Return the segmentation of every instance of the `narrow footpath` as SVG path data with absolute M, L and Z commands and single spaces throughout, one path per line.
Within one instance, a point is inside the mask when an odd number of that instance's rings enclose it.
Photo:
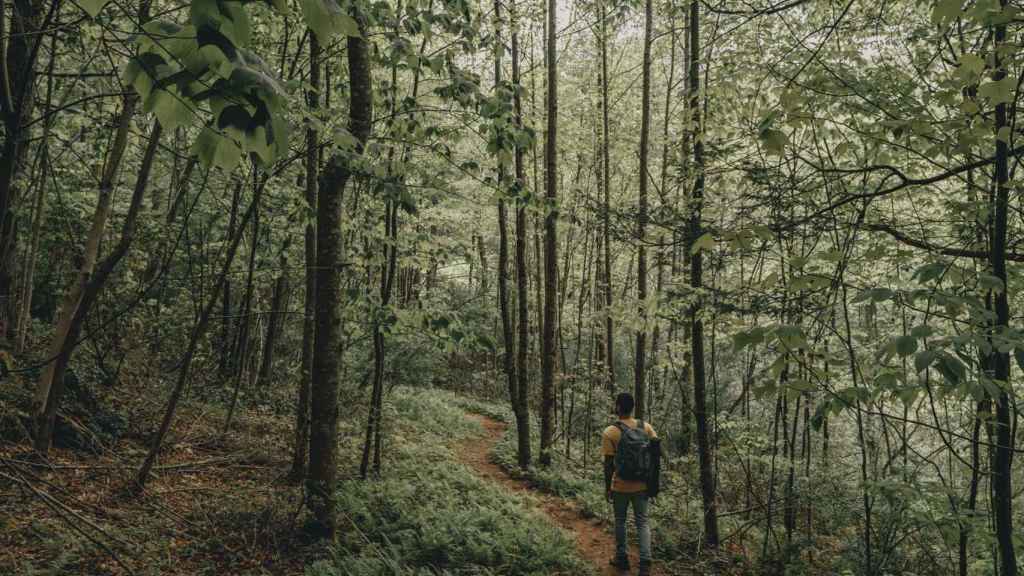
M 482 436 L 468 440 L 462 444 L 459 458 L 474 469 L 481 477 L 499 483 L 513 491 L 531 494 L 538 503 L 540 510 L 555 523 L 574 537 L 579 555 L 596 568 L 596 573 L 605 576 L 619 576 L 630 573 L 636 574 L 639 563 L 634 531 L 631 524 L 629 535 L 631 542 L 629 555 L 632 568 L 631 572 L 619 571 L 608 564 L 614 552 L 614 537 L 608 525 L 599 518 L 586 518 L 571 501 L 530 488 L 528 481 L 512 478 L 499 466 L 490 460 L 490 454 L 495 445 L 499 442 L 507 428 L 506 424 L 478 414 L 468 414 L 482 423 L 485 432 Z M 665 576 L 656 561 L 651 572 L 655 576 Z

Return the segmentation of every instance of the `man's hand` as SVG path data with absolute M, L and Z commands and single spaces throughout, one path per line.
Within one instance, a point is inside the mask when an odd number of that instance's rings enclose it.
M 610 489 L 606 489 L 605 496 L 606 500 L 610 503 L 613 501 L 613 494 L 611 490 Z

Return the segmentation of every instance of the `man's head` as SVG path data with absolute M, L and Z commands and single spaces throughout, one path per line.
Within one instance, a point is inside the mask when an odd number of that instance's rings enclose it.
M 615 406 L 616 414 L 620 417 L 628 417 L 632 415 L 635 403 L 634 397 L 629 392 L 623 392 L 618 394 L 615 400 Z

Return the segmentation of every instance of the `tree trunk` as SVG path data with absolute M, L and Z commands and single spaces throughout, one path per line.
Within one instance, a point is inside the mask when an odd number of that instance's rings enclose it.
M 498 260 L 498 301 L 502 327 L 503 349 L 503 367 L 506 377 L 510 403 L 517 416 L 517 427 L 519 423 L 518 394 L 516 388 L 518 384 L 514 329 L 509 300 L 509 262 L 508 217 L 505 197 L 506 175 L 500 164 L 497 171 L 498 184 L 500 188 L 498 206 L 499 249 Z M 500 0 L 495 0 L 494 9 L 496 50 L 495 54 L 494 69 L 495 90 L 497 91 L 502 81 L 502 70 L 501 63 L 503 49 L 501 31 L 502 18 Z M 519 155 L 519 148 L 516 144 L 514 154 Z M 516 191 L 518 186 L 514 186 L 512 191 Z M 483 258 L 483 249 L 480 254 Z
M 603 0 L 601 4 L 600 31 L 601 66 L 602 137 L 601 139 L 603 203 L 603 277 L 602 288 L 606 313 L 605 322 L 605 339 L 607 371 L 607 385 L 610 396 L 616 391 L 615 378 L 614 325 L 611 313 L 613 302 L 613 289 L 611 280 L 610 187 L 610 173 L 609 90 L 607 8 Z
M 705 544 L 711 549 L 717 548 L 719 543 L 714 468 L 714 452 L 709 430 L 706 403 L 706 378 L 704 362 L 704 345 L 702 311 L 702 304 L 699 300 L 690 307 L 691 354 L 693 387 L 693 406 L 696 428 L 696 438 L 699 460 L 699 474 L 704 514 Z M 700 94 L 700 0 L 691 0 L 690 9 L 689 44 L 690 51 L 689 90 L 689 102 L 692 126 L 694 133 L 692 140 L 694 181 L 690 202 L 689 249 L 691 253 L 690 262 L 690 286 L 698 292 L 702 287 L 702 251 L 692 249 L 702 234 L 702 210 L 705 176 L 703 129 Z
M 996 446 L 994 450 L 992 476 L 996 539 L 999 553 L 999 573 L 1003 576 L 1016 576 L 1017 568 L 1012 525 L 1013 516 L 1012 465 L 1015 426 L 1012 420 L 1010 400 L 1011 380 L 1011 367 L 1008 351 L 995 347 L 992 353 L 993 379 L 1000 390 L 995 400 Z M 1001 281 L 1003 287 L 996 291 L 994 302 L 995 313 L 994 334 L 1001 336 L 1009 330 L 1010 313 L 1007 294 L 1008 280 L 1006 265 L 1009 177 L 1009 156 L 1008 137 L 1002 136 L 1003 129 L 1009 127 L 1007 102 L 1001 102 L 996 105 L 994 130 L 996 134 L 995 183 L 990 264 L 993 275 Z M 999 82 L 1006 78 L 1007 71 L 1002 52 L 1006 44 L 1007 28 L 1004 20 L 994 27 L 994 67 L 993 82 Z M 1006 11 L 1008 0 L 1000 0 L 1001 9 Z
M 646 412 L 646 357 L 647 319 L 647 261 L 645 241 L 646 226 L 648 217 L 649 145 L 650 121 L 651 48 L 653 21 L 653 13 L 652 0 L 645 0 L 645 20 L 643 45 L 641 123 L 639 158 L 639 199 L 637 231 L 638 252 L 637 263 L 637 299 L 641 327 L 636 334 L 634 377 L 635 417 L 643 420 Z
M 267 325 L 259 375 L 260 384 L 264 386 L 270 378 L 273 366 L 275 346 L 281 329 L 286 306 L 288 288 L 287 275 L 287 260 L 282 254 L 281 263 L 282 269 L 275 281 L 271 302 L 271 309 Z
M 518 465 L 524 469 L 528 468 L 532 459 L 530 433 L 528 361 L 529 335 L 529 315 L 528 306 L 529 298 L 527 278 L 529 273 L 526 258 L 526 250 L 528 242 L 526 220 L 526 204 L 521 194 L 516 198 L 515 232 L 516 295 L 518 332 L 518 345 L 516 351 L 516 397 L 514 403 L 517 431 Z M 518 15 L 515 0 L 511 3 L 512 33 L 511 37 L 512 81 L 515 86 L 520 86 L 519 40 L 518 33 Z M 524 159 L 524 149 L 517 142 L 514 153 L 514 166 L 517 191 L 524 192 L 526 185 Z M 514 103 L 517 126 L 521 128 L 523 124 L 523 116 L 520 90 L 514 92 Z
M 307 486 L 309 496 L 307 504 L 326 536 L 333 539 L 337 529 L 334 490 L 336 474 L 338 395 L 340 376 L 341 315 L 337 305 L 342 301 L 341 270 L 342 255 L 341 234 L 342 193 L 353 171 L 348 156 L 339 154 L 332 158 L 321 180 L 319 189 L 317 223 L 317 305 L 313 373 L 310 447 Z M 372 128 L 373 101 L 369 43 L 364 37 L 349 36 L 347 40 L 347 57 L 349 66 L 350 86 L 349 131 L 357 140 L 356 153 L 361 154 Z
M 0 341 L 8 338 L 15 319 L 14 284 L 17 229 L 16 215 L 17 201 L 21 194 L 17 187 L 18 176 L 24 170 L 26 147 L 30 134 L 30 128 L 27 124 L 31 117 L 35 101 L 36 64 L 40 45 L 45 35 L 38 32 L 49 26 L 58 10 L 60 0 L 53 0 L 44 19 L 43 3 L 37 0 L 14 0 L 9 31 L 4 16 L 0 16 L 0 36 L 6 44 L 6 54 L 0 53 L 0 58 L 6 57 L 0 64 L 0 98 L 5 134 L 0 153 Z
M 260 208 L 257 203 L 252 223 L 252 234 L 243 301 L 241 312 L 241 323 L 238 331 L 237 358 L 234 374 L 234 384 L 231 402 L 227 414 L 222 434 L 226 434 L 229 430 L 232 422 L 244 373 L 248 371 L 251 379 L 254 372 L 254 367 L 249 360 L 256 347 L 252 342 L 253 339 L 250 334 L 253 321 L 252 317 L 255 263 L 260 231 Z M 254 171 L 253 178 L 254 185 L 258 187 L 258 176 Z
M 118 127 L 102 172 L 98 198 L 89 233 L 86 239 L 81 265 L 74 282 L 65 296 L 57 322 L 54 337 L 48 350 L 47 358 L 51 360 L 44 370 L 35 393 L 34 402 L 35 437 L 34 446 L 36 451 L 43 454 L 47 453 L 50 447 L 56 413 L 63 393 L 66 368 L 77 342 L 81 324 L 94 301 L 85 299 L 85 293 L 89 285 L 93 281 L 100 244 L 110 212 L 115 182 L 127 143 L 128 131 L 137 100 L 133 95 L 124 99 L 118 121 Z M 154 124 L 144 163 L 136 183 L 136 190 L 146 187 L 161 130 L 158 124 Z
M 541 382 L 542 392 L 540 464 L 550 465 L 554 431 L 554 376 L 556 357 L 558 271 L 557 248 L 557 101 L 557 54 L 556 41 L 557 19 L 557 0 L 548 0 L 547 15 L 547 123 L 545 155 L 545 183 L 544 254 L 544 311 L 542 341 L 542 367 Z
M 315 219 L 309 218 L 306 225 L 304 246 L 305 264 L 305 295 L 300 376 L 298 386 L 295 441 L 291 474 L 294 479 L 302 478 L 305 474 L 309 437 L 310 388 L 312 377 L 313 351 L 316 311 L 316 234 Z M 306 172 L 305 197 L 308 208 L 311 212 L 316 209 L 319 172 L 319 135 L 314 123 L 310 123 L 306 130 L 306 149 L 305 168 Z M 310 88 L 306 95 L 309 108 L 315 112 L 319 106 L 320 72 L 320 45 L 314 33 L 310 32 Z
M 32 210 L 32 214 L 29 251 L 24 260 L 22 283 L 17 304 L 18 313 L 15 329 L 17 340 L 16 352 L 20 354 L 24 351 L 31 326 L 31 309 L 34 287 L 34 275 L 44 215 L 50 159 L 49 141 L 53 120 L 51 115 L 54 80 L 54 68 L 58 57 L 56 51 L 58 35 L 53 33 L 50 44 L 50 57 L 47 67 L 47 86 L 44 101 L 44 115 L 46 119 L 39 151 L 39 172 L 35 180 L 38 189 Z M 0 69 L 5 65 L 4 55 L 0 53 Z M 5 26 L 0 25 L 0 38 L 4 33 Z M 4 90 L 9 91 L 9 86 L 5 86 Z M 6 68 L 0 72 L 6 74 Z M 0 15 L 0 21 L 5 16 Z

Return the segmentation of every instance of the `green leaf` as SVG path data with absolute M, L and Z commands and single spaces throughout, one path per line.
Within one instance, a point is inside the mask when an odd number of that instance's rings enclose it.
M 346 14 L 341 14 L 338 19 L 338 30 L 344 35 L 352 37 L 360 37 L 361 34 L 358 22 L 352 17 Z
M 1013 102 L 1016 85 L 1016 80 L 1010 76 L 998 81 L 992 81 L 982 84 L 978 88 L 978 95 L 988 99 L 994 105 Z
M 748 346 L 759 344 L 763 342 L 766 330 L 762 327 L 756 327 L 746 331 L 739 332 L 733 336 L 734 347 L 738 352 Z
M 110 0 L 78 0 L 78 4 L 90 17 L 95 18 L 102 10 L 109 1 Z
M 915 271 L 914 275 L 920 283 L 926 283 L 932 280 L 938 279 L 947 271 L 947 265 L 944 263 L 939 262 L 935 263 L 929 263 L 919 268 Z
M 361 36 L 358 23 L 353 17 L 345 13 L 340 4 L 335 0 L 300 0 L 303 17 L 306 23 L 314 32 L 320 42 L 326 45 L 338 34 L 343 34 L 347 36 Z
M 926 338 L 930 336 L 934 333 L 934 329 L 931 326 L 924 324 L 913 327 L 910 331 L 910 335 L 916 338 Z
M 936 357 L 936 353 L 932 350 L 924 350 L 917 353 L 914 361 L 916 372 L 923 372 L 931 366 Z
M 975 75 L 981 74 L 985 67 L 985 62 L 983 58 L 974 54 L 966 53 L 960 56 L 960 66 L 963 71 L 970 74 Z
M 938 354 L 938 361 L 935 366 L 946 381 L 951 385 L 957 385 L 966 378 L 966 366 L 958 359 L 944 352 Z
M 205 167 L 219 167 L 225 170 L 231 170 L 241 161 L 242 151 L 236 143 L 209 127 L 205 127 L 200 134 L 193 146 L 192 153 L 196 155 Z
M 761 132 L 760 137 L 765 147 L 769 154 L 782 155 L 789 140 L 788 136 L 782 131 L 774 129 L 766 129 Z
M 779 341 L 789 350 L 805 349 L 809 347 L 806 341 L 803 330 L 799 326 L 787 325 L 781 325 L 776 330 L 776 335 Z
M 895 347 L 895 351 L 902 357 L 906 357 L 915 353 L 918 348 L 918 343 L 915 337 L 909 336 L 899 336 L 894 339 Z
M 993 275 L 985 273 L 981 273 L 978 277 L 978 287 L 986 291 L 991 291 L 995 293 L 1002 293 L 1004 289 L 1004 285 L 1001 279 Z
M 701 250 L 710 251 L 714 246 L 715 241 L 711 233 L 705 233 L 697 239 L 692 245 L 690 249 L 691 254 L 696 254 Z
M 167 131 L 173 130 L 181 126 L 190 125 L 194 119 L 194 115 L 190 106 L 174 88 L 153 90 L 144 102 L 144 110 L 155 114 L 163 129 Z
M 962 4 L 961 0 L 939 0 L 933 9 L 932 16 L 933 23 L 937 25 L 941 25 L 949 21 L 955 20 L 963 13 L 961 9 Z

